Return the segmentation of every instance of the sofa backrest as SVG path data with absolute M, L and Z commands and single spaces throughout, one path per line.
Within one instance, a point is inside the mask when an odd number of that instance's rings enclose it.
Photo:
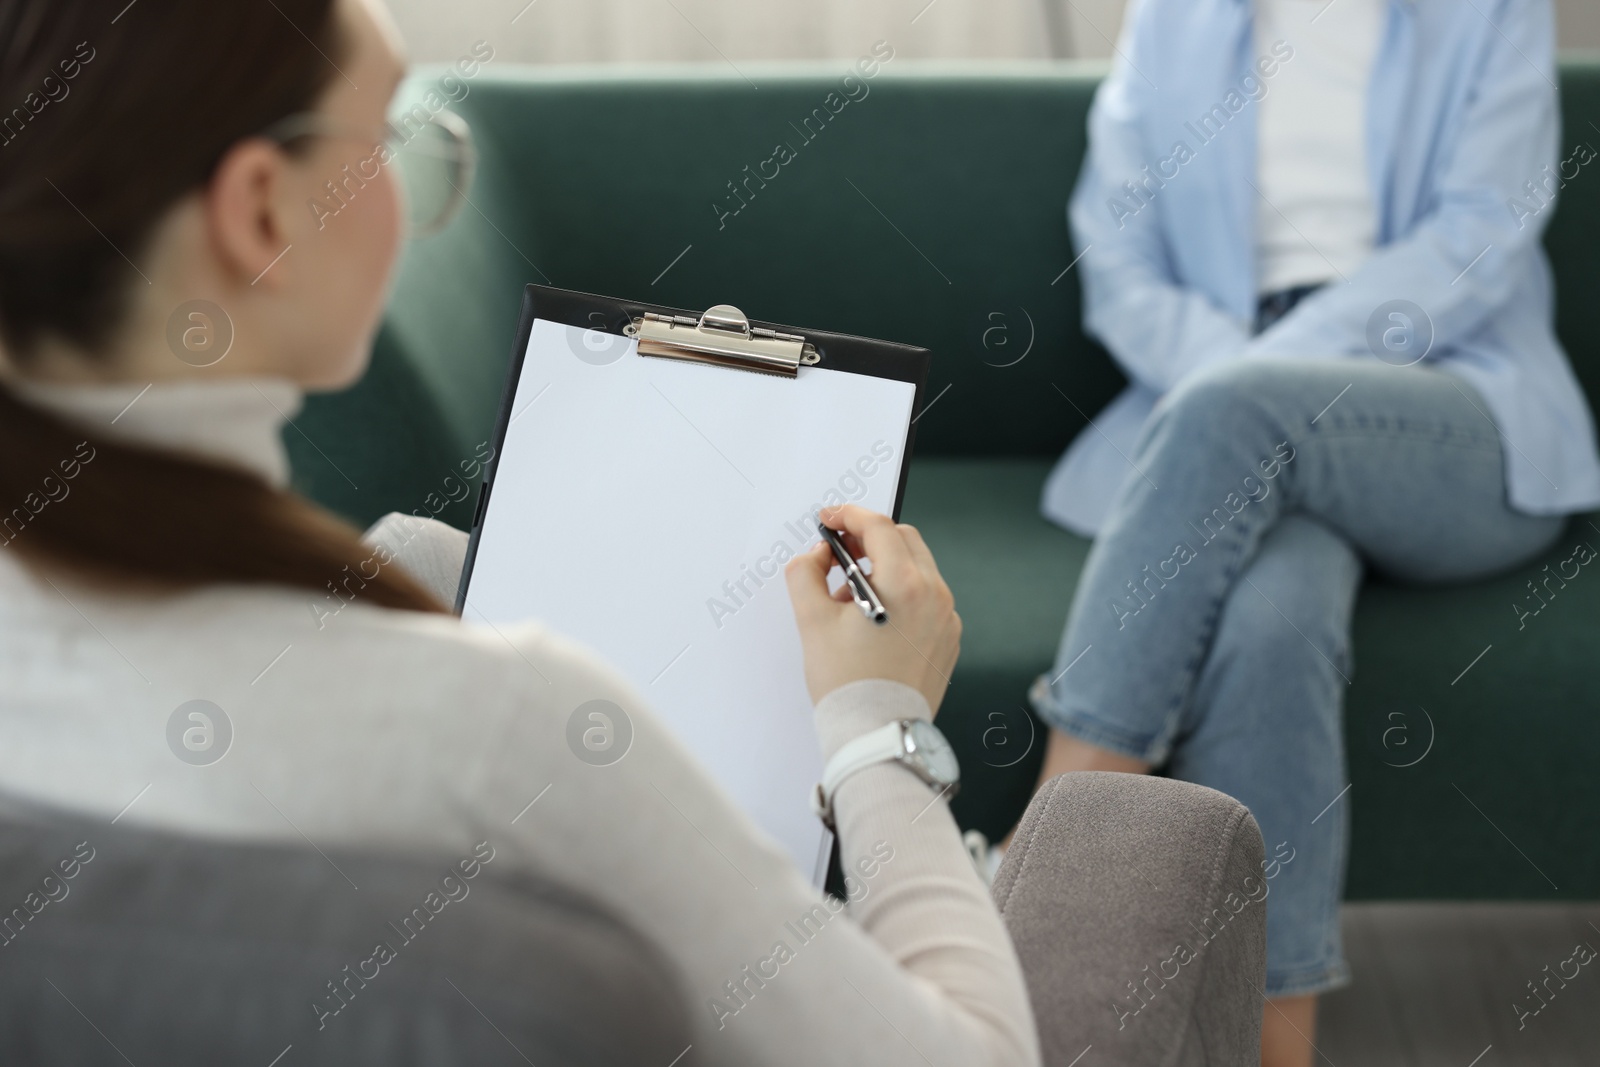
M 1104 351 L 1084 335 L 1064 208 L 1083 155 L 1087 109 L 1103 68 L 1073 63 L 949 68 L 892 61 L 874 79 L 843 81 L 848 67 L 662 68 L 647 71 L 484 69 L 455 108 L 473 125 L 484 158 L 469 207 L 448 232 L 409 247 L 369 378 L 347 394 L 313 400 L 291 441 L 299 487 L 356 519 L 421 508 L 464 527 L 472 502 L 450 478 L 490 434 L 519 308 L 520 287 L 530 281 L 695 309 L 732 302 L 756 318 L 865 334 L 927 347 L 934 353 L 927 413 L 918 422 L 918 455 L 1053 455 L 1124 382 Z M 1589 289 L 1600 276 L 1600 163 L 1591 163 L 1569 184 L 1548 238 L 1559 278 L 1560 330 L 1592 395 L 1600 395 L 1600 317 L 1591 314 Z M 1600 115 L 1600 63 L 1569 61 L 1562 70 L 1567 123 L 1563 156 L 1578 142 L 1600 143 L 1586 116 Z

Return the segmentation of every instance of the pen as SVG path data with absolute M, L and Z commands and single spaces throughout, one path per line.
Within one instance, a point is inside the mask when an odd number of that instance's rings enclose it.
M 876 624 L 881 625 L 888 623 L 888 613 L 855 559 L 850 553 L 836 531 L 819 522 L 818 527 L 822 537 L 827 542 L 843 572 L 856 603 L 866 617 Z

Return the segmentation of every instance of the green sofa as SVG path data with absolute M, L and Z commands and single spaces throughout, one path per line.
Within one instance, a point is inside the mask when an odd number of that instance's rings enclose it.
M 490 437 L 525 282 L 533 281 L 693 309 L 728 301 L 759 319 L 895 339 L 933 350 L 929 403 L 919 421 L 903 517 L 922 527 L 956 594 L 966 625 L 964 651 L 939 721 L 961 753 L 966 785 L 954 806 L 962 822 L 998 836 L 1022 813 L 1042 752 L 1024 702 L 1029 681 L 1049 666 L 1088 543 L 1041 520 L 1037 493 L 1054 458 L 1124 381 L 1104 351 L 1081 334 L 1079 292 L 1063 212 L 1084 148 L 1086 111 L 1102 68 L 1078 64 L 919 66 L 892 62 L 834 116 L 799 129 L 841 86 L 848 64 L 742 68 L 657 68 L 640 71 L 485 69 L 456 108 L 475 128 L 483 158 L 468 207 L 450 230 L 409 247 L 368 377 L 350 392 L 312 399 L 288 436 L 298 488 L 363 525 L 387 511 L 425 509 L 466 528 L 476 491 L 451 476 Z M 1539 565 L 1483 583 L 1428 591 L 1372 581 L 1360 597 L 1347 719 L 1353 822 L 1350 898 L 1600 898 L 1600 851 L 1594 848 L 1599 808 L 1600 576 L 1583 573 L 1520 632 L 1512 606 Z M 1600 275 L 1600 166 L 1572 180 L 1548 236 L 1559 284 L 1560 331 L 1591 398 L 1600 397 L 1600 320 L 1591 303 Z M 1564 150 L 1600 134 L 1600 61 L 1569 57 L 1563 66 Z M 781 140 L 799 150 L 735 215 L 728 183 L 744 180 Z M 1545 563 L 1568 557 L 1580 539 L 1600 547 L 1600 519 L 1578 518 Z

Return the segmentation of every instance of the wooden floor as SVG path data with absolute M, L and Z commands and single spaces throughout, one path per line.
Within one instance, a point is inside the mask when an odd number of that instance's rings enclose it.
M 1581 966 L 1573 952 L 1581 943 L 1587 955 L 1600 951 L 1600 904 L 1569 905 L 1479 904 L 1347 904 L 1344 915 L 1346 952 L 1355 976 L 1352 986 L 1323 998 L 1318 1046 L 1321 1064 L 1348 1067 L 1588 1067 L 1600 1064 L 1600 954 Z M 1543 1003 L 1529 990 L 1529 981 L 1540 987 Z

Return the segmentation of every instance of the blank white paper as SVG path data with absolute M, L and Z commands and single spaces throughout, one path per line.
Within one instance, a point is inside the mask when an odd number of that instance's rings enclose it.
M 811 875 L 825 834 L 809 805 L 809 792 L 822 773 L 798 636 L 782 571 L 783 562 L 815 542 L 814 511 L 847 500 L 886 513 L 892 509 L 915 392 L 911 383 L 805 367 L 796 380 L 637 354 L 634 340 L 536 319 L 532 330 L 476 553 L 464 618 L 498 624 L 535 619 L 592 647 L 623 673 L 674 729 L 723 788 Z

